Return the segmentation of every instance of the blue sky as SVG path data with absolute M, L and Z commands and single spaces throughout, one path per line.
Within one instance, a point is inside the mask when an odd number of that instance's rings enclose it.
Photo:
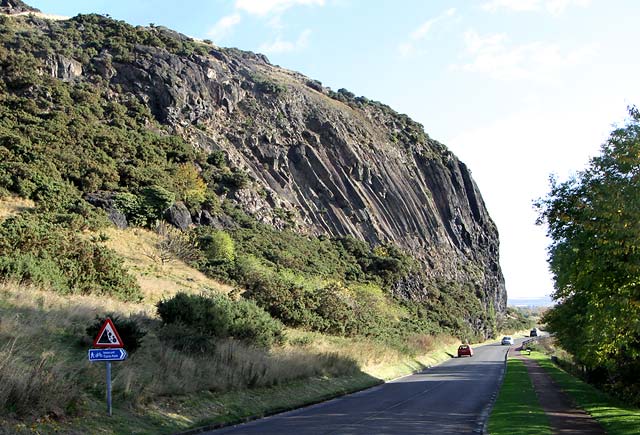
M 553 290 L 547 266 L 545 229 L 535 226 L 536 215 L 531 202 L 548 191 L 548 177 L 553 173 L 563 179 L 582 168 L 599 149 L 614 124 L 623 123 L 628 105 L 640 103 L 640 63 L 635 42 L 640 40 L 640 2 L 633 0 L 474 0 L 459 1 L 369 0 L 190 0 L 177 1 L 150 0 L 26 0 L 46 13 L 71 16 L 81 13 L 99 12 L 137 25 L 160 24 L 197 38 L 210 39 L 220 46 L 231 46 L 266 54 L 272 63 L 300 72 L 336 90 L 342 88 L 384 103 L 422 123 L 430 136 L 446 144 L 470 168 L 501 235 L 501 261 L 510 298 L 545 296 Z

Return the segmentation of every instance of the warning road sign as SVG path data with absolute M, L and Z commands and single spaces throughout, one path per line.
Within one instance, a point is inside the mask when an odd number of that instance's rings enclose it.
M 94 339 L 93 347 L 104 348 L 123 348 L 123 343 L 111 319 L 107 318 L 101 328 L 95 340 Z

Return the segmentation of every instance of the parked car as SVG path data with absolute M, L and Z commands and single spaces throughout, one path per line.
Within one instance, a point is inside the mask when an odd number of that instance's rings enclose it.
M 458 357 L 467 356 L 472 357 L 473 355 L 473 350 L 470 345 L 466 344 L 464 344 L 459 346 L 458 351 Z
M 538 330 L 537 328 L 533 328 L 530 332 L 530 337 L 537 337 L 538 335 Z
M 513 345 L 514 343 L 514 339 L 510 336 L 504 336 L 501 341 L 501 344 L 504 345 Z

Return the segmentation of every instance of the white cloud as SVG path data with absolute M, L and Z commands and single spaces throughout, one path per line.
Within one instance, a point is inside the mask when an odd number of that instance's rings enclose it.
M 282 40 L 279 35 L 273 42 L 265 43 L 260 46 L 259 51 L 267 54 L 284 53 L 302 50 L 308 46 L 309 37 L 311 33 L 311 29 L 305 29 L 298 37 L 296 41 L 290 41 Z
M 557 44 L 541 42 L 535 42 L 519 45 L 509 45 L 509 38 L 505 33 L 482 36 L 473 30 L 468 30 L 464 35 L 467 56 L 472 58 L 467 62 L 461 65 L 452 65 L 453 69 L 485 74 L 497 80 L 514 80 L 525 79 L 542 82 L 554 82 L 562 70 L 584 64 L 589 60 L 593 58 L 597 50 L 597 45 L 585 45 L 569 51 L 563 51 Z
M 419 27 L 414 31 L 410 34 L 410 39 L 417 40 L 424 39 L 427 35 L 431 29 L 434 24 L 446 18 L 454 15 L 456 11 L 454 7 L 444 12 L 438 16 L 425 22 Z
M 493 12 L 499 9 L 505 9 L 520 12 L 540 11 L 545 10 L 555 16 L 562 14 L 567 8 L 574 5 L 576 6 L 585 7 L 590 4 L 590 0 L 490 0 L 482 5 L 482 8 Z
M 422 23 L 421 25 L 409 34 L 407 40 L 398 45 L 398 50 L 402 56 L 408 56 L 416 52 L 416 43 L 426 39 L 435 24 L 448 18 L 454 16 L 456 12 L 456 8 L 450 8 L 439 15 Z
M 207 33 L 207 35 L 216 41 L 220 40 L 230 32 L 232 28 L 239 24 L 241 21 L 241 17 L 238 13 L 230 15 L 221 18 Z
M 300 5 L 313 6 L 322 6 L 325 4 L 325 0 L 236 0 L 235 5 L 236 9 L 244 11 L 250 14 L 259 15 L 263 16 L 273 12 L 280 13 L 292 7 Z

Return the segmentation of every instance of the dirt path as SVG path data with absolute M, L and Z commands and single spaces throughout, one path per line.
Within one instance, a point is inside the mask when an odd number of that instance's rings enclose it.
M 520 355 L 519 348 L 517 350 L 512 348 L 509 355 L 522 360 L 526 366 L 541 405 L 548 417 L 554 434 L 559 435 L 606 435 L 606 433 L 597 421 L 584 411 L 576 407 L 571 398 L 565 393 L 560 388 L 536 361 Z

